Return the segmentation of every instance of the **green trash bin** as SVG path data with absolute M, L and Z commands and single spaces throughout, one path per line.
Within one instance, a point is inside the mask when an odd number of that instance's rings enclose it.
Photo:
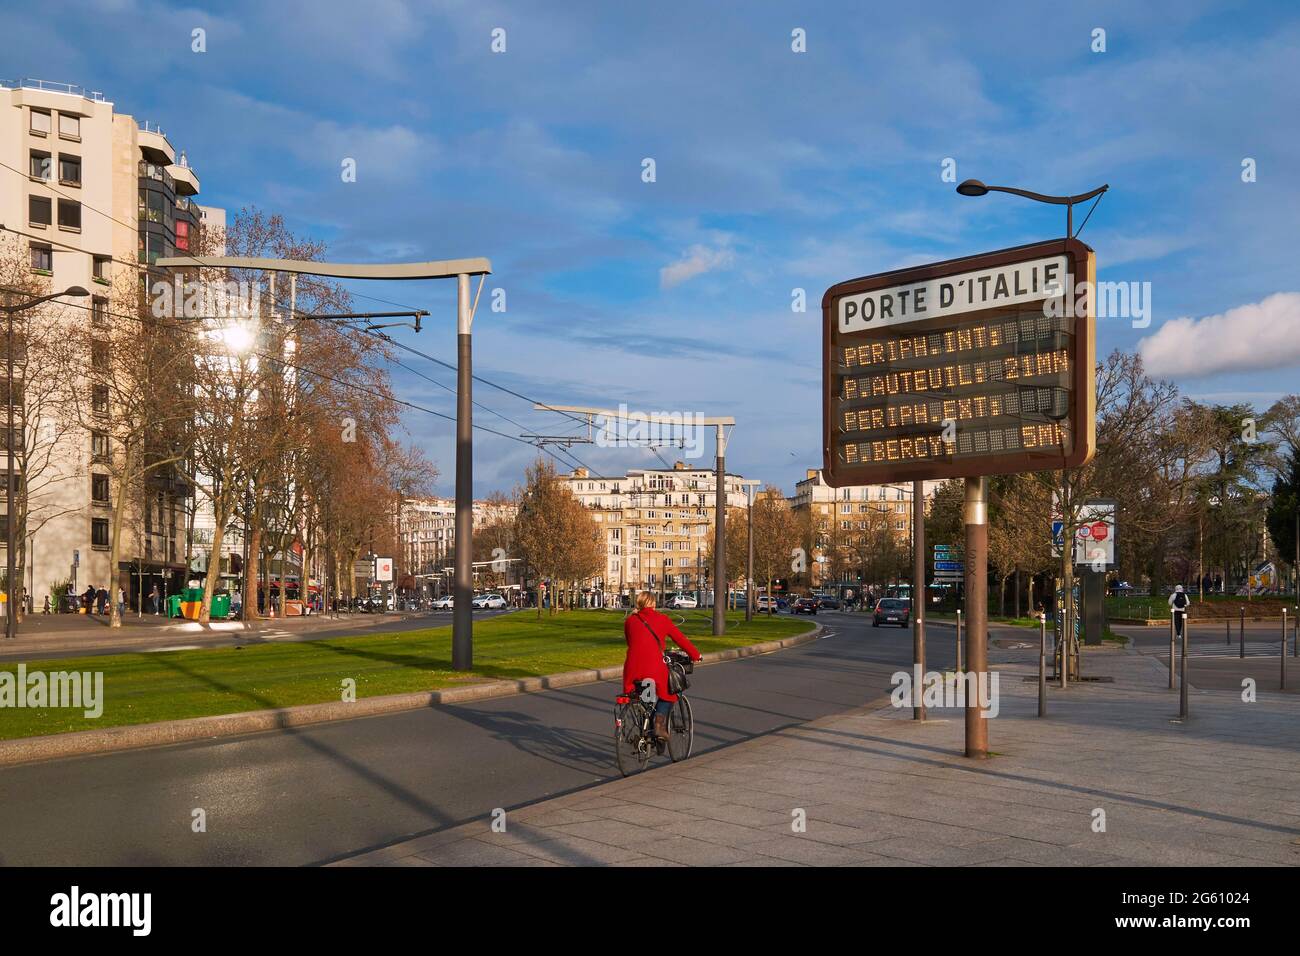
M 215 620 L 224 620 L 230 615 L 231 595 L 227 592 L 213 595 L 210 612 L 210 619 Z
M 181 595 L 169 595 L 167 599 L 166 614 L 168 618 L 177 618 L 181 617 Z

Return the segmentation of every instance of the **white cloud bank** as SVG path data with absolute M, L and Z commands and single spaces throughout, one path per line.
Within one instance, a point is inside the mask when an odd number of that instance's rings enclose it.
M 1274 369 L 1300 363 L 1300 292 L 1283 292 L 1271 295 L 1259 302 L 1238 306 L 1221 313 L 1197 319 L 1183 317 L 1164 323 L 1156 333 L 1140 340 L 1138 350 L 1150 374 L 1162 377 L 1190 378 L 1232 371 Z
M 668 289 L 697 276 L 730 265 L 734 260 L 734 253 L 728 248 L 713 249 L 699 244 L 690 247 L 684 257 L 660 270 L 660 288 Z

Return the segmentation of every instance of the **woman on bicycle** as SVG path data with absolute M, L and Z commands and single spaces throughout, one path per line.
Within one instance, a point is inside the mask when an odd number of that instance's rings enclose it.
M 623 687 L 625 695 L 633 693 L 639 681 L 649 679 L 654 681 L 658 700 L 654 716 L 654 734 L 661 742 L 668 739 L 667 717 L 678 697 L 669 692 L 668 670 L 664 658 L 668 638 L 681 647 L 693 661 L 700 661 L 700 653 L 667 616 L 657 610 L 655 596 L 647 591 L 640 591 L 636 598 L 636 612 L 625 619 L 624 631 L 628 649 L 623 668 Z

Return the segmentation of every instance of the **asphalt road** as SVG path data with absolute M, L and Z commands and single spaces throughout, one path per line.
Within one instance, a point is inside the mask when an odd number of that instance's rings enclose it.
M 612 727 L 613 684 L 600 684 L 204 742 L 0 768 L 0 865 L 298 865 L 324 862 L 571 790 L 614 778 Z M 698 668 L 690 694 L 697 718 L 697 750 L 703 751 L 856 707 L 889 692 L 889 675 L 912 659 L 910 630 L 870 628 L 868 616 L 830 613 L 817 617 L 829 630 L 821 640 L 774 654 Z M 932 630 L 930 666 L 952 664 L 951 628 L 938 623 Z M 205 812 L 206 833 L 191 830 L 196 808 Z

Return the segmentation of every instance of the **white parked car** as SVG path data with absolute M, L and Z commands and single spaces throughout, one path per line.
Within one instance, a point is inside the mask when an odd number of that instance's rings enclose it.
M 473 609 L 502 609 L 507 607 L 507 602 L 500 594 L 492 593 L 488 593 L 475 596 L 472 602 Z
M 668 606 L 673 609 L 694 609 L 698 607 L 698 602 L 695 596 L 683 594 L 676 594 L 670 600 Z
M 431 606 L 433 610 L 451 610 L 454 606 L 454 597 L 451 595 L 446 595 L 433 601 Z

